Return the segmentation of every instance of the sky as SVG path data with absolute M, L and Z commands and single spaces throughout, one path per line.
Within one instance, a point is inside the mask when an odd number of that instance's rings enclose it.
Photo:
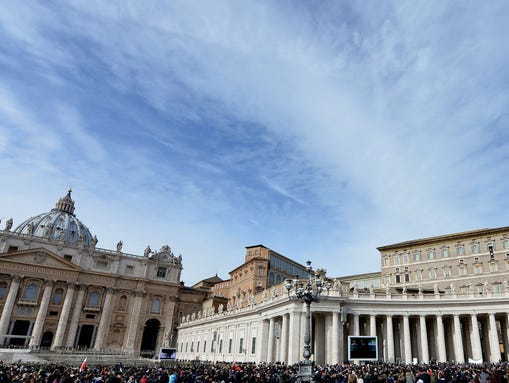
M 220 1 L 2 1 L 0 9 L 0 219 L 14 218 L 14 227 L 33 215 L 49 211 L 71 186 L 77 217 L 99 238 L 98 247 L 112 249 L 122 239 L 124 252 L 141 255 L 148 244 L 154 251 L 166 244 L 183 257 L 182 279 L 188 286 L 216 274 L 223 279 L 244 261 L 246 246 L 261 244 L 302 264 L 311 259 L 313 267 L 326 269 L 330 277 L 380 271 L 381 263 L 377 247 L 402 241 L 469 230 L 509 225 L 509 1 Z

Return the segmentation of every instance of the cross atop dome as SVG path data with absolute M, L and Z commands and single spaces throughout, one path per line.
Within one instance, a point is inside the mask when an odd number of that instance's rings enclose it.
M 74 202 L 71 197 L 72 190 L 70 187 L 69 189 L 66 196 L 59 199 L 60 200 L 56 203 L 55 210 L 65 212 L 73 215 L 74 217 L 74 211 L 75 209 Z

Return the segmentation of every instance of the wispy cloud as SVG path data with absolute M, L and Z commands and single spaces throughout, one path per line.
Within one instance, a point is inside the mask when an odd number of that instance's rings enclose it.
M 127 251 L 141 252 L 148 243 L 169 243 L 190 264 L 210 257 L 210 248 L 224 248 L 225 264 L 234 266 L 243 260 L 243 246 L 260 242 L 302 262 L 312 255 L 314 263 L 334 274 L 374 271 L 380 267 L 375 246 L 418 237 L 489 226 L 507 225 L 507 216 L 500 208 L 508 201 L 508 85 L 507 3 L 500 1 L 478 4 L 406 2 L 216 2 L 212 5 L 194 1 L 145 3 L 78 1 L 36 5 L 11 2 L 0 10 L 0 155 L 4 160 L 0 171 L 8 177 L 25 174 L 23 185 L 37 184 L 41 177 L 56 181 L 44 191 L 47 200 L 57 200 L 56 190 L 64 190 L 71 179 L 86 222 L 112 245 L 125 234 Z M 183 271 L 191 282 L 220 271 L 212 268 Z M 37 163 L 40 177 L 29 171 Z M 33 214 L 46 206 L 32 206 Z

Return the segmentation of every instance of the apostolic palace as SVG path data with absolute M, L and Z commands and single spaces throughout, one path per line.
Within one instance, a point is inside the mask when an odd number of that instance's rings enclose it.
M 311 359 L 318 363 L 334 364 L 349 361 L 349 337 L 376 337 L 376 359 L 398 363 L 417 363 L 435 361 L 476 362 L 494 362 L 509 359 L 509 227 L 471 231 L 420 239 L 379 247 L 380 269 L 372 273 L 349 276 L 328 276 L 324 268 L 313 270 L 310 263 L 303 265 L 262 245 L 247 246 L 243 264 L 230 271 L 228 280 L 213 276 L 188 287 L 180 280 L 183 263 L 182 256 L 175 256 L 167 244 L 154 252 L 148 245 L 143 255 L 128 254 L 122 251 L 122 241 L 112 250 L 98 247 L 98 239 L 75 214 L 75 205 L 70 191 L 48 212 L 36 215 L 17 225 L 9 218 L 0 233 L 0 347 L 19 347 L 32 350 L 45 349 L 56 352 L 68 349 L 108 350 L 112 352 L 153 357 L 163 347 L 176 349 L 177 360 L 272 362 L 296 363 L 301 360 L 307 323 L 311 328 Z M 294 297 L 307 284 L 320 281 L 321 298 L 311 304 L 310 322 L 306 318 L 306 305 Z

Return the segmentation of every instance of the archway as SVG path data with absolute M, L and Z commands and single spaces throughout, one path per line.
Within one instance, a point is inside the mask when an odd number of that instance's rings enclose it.
M 145 323 L 145 327 L 143 333 L 140 350 L 140 355 L 147 357 L 153 357 L 156 353 L 156 347 L 161 323 L 156 319 L 150 319 Z

